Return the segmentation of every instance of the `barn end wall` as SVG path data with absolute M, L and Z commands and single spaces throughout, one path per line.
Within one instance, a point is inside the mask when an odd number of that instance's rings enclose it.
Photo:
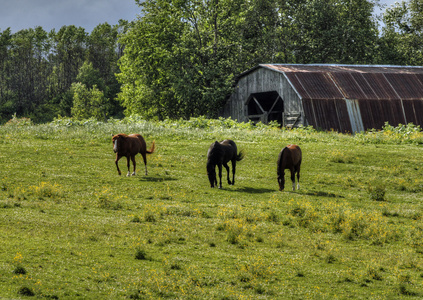
M 236 119 L 240 122 L 248 122 L 248 115 L 246 102 L 250 95 L 255 93 L 259 93 L 272 91 L 276 91 L 282 99 L 284 104 L 284 112 L 301 112 L 301 116 L 296 125 L 304 125 L 304 114 L 299 96 L 293 88 L 283 73 L 277 72 L 264 68 L 259 68 L 245 76 L 241 77 L 238 81 L 234 91 L 228 100 L 223 111 L 223 117 L 228 118 Z

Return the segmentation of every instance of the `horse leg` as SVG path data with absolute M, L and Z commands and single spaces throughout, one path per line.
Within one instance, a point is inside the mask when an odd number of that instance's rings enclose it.
M 295 190 L 295 169 L 293 168 L 291 168 L 291 174 L 292 186 L 294 192 Z
M 218 164 L 219 175 L 219 179 L 220 183 L 219 188 L 222 188 L 222 164 Z M 216 183 L 217 185 L 217 182 Z
M 131 175 L 131 176 L 135 176 L 136 174 L 136 164 L 135 155 L 132 155 L 131 158 L 133 165 L 134 170 L 132 174 Z M 129 167 L 128 169 L 128 174 L 129 172 Z
M 232 172 L 233 176 L 232 185 L 236 184 L 235 183 L 235 178 L 236 164 L 236 160 L 232 160 Z
M 118 165 L 118 162 L 121 157 L 117 154 L 116 157 L 115 163 L 117 168 L 118 174 L 121 175 L 121 172 Z
M 300 187 L 300 182 L 299 184 L 300 178 L 300 166 L 298 166 L 297 171 L 297 188 L 299 191 Z
M 145 175 L 148 175 L 147 168 L 147 162 L 146 153 L 141 153 L 141 155 L 142 155 L 145 166 Z
M 227 172 L 227 180 L 229 185 L 230 185 L 232 184 L 230 180 L 230 175 L 229 177 L 230 172 L 229 167 L 227 163 L 224 163 L 223 165 L 225 168 Z
M 128 168 L 127 176 L 130 176 L 130 156 L 125 157 L 127 158 L 127 170 Z

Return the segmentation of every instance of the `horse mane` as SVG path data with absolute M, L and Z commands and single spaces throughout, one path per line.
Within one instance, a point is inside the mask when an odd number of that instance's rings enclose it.
M 123 138 L 127 138 L 128 136 L 128 135 L 123 133 L 119 133 L 119 134 L 112 135 L 112 137 L 113 139 L 121 137 Z
M 210 148 L 209 151 L 208 156 L 208 160 L 207 164 L 213 163 L 214 164 L 218 163 L 215 161 L 220 157 L 223 152 L 223 150 L 219 142 L 216 141 Z
M 283 148 L 280 153 L 278 157 L 277 164 L 277 174 L 280 175 L 281 173 L 281 165 L 283 161 L 283 157 L 285 152 L 288 148 L 287 146 Z

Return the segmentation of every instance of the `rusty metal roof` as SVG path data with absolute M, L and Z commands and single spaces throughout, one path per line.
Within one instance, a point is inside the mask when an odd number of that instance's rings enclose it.
M 258 66 L 278 72 L 284 73 L 291 82 L 299 94 L 301 99 L 342 99 L 391 100 L 400 99 L 404 100 L 423 99 L 423 67 L 391 66 L 373 66 L 351 65 L 296 65 L 274 64 L 263 64 Z

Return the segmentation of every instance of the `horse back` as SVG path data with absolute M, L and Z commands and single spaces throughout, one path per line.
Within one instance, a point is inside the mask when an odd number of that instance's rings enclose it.
M 301 150 L 299 146 L 291 144 L 283 148 L 279 154 L 277 163 L 278 167 L 278 174 L 279 174 L 285 169 L 290 169 L 298 166 L 301 164 L 302 156 Z
M 295 166 L 299 166 L 297 165 L 301 164 L 302 157 L 302 153 L 300 148 L 298 145 L 290 144 L 292 145 L 288 145 L 287 147 L 289 150 L 291 156 L 292 164 Z
M 128 137 L 128 144 L 131 154 L 134 154 L 147 151 L 146 150 L 146 143 L 143 137 L 139 134 L 130 134 Z
M 224 163 L 225 163 L 234 159 L 237 159 L 237 147 L 234 141 L 232 140 L 225 140 L 220 143 L 224 152 Z
M 226 163 L 230 161 L 235 157 L 236 159 L 237 150 L 236 143 L 231 140 L 225 140 L 221 142 L 220 143 L 216 141 L 217 142 L 212 143 L 209 149 L 207 155 L 209 164 L 210 163 L 215 163 L 213 164 L 222 163 Z

